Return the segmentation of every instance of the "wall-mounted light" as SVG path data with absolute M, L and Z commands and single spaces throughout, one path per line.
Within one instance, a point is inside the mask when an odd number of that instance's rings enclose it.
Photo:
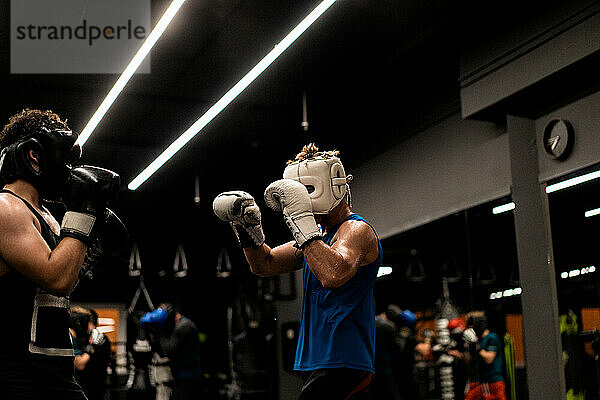
M 599 171 L 595 171 L 560 182 L 550 185 L 546 186 L 546 193 L 550 193 L 564 189 L 570 187 L 596 179 L 600 177 L 600 169 Z
M 115 320 L 112 318 L 107 318 L 99 317 L 98 320 L 98 325 L 115 325 Z
M 545 193 L 550 193 L 554 192 L 599 178 L 600 178 L 600 169 L 599 171 L 595 171 L 554 184 L 546 186 Z M 515 202 L 511 202 L 493 208 L 492 211 L 493 214 L 499 214 L 515 209 Z M 589 217 L 594 216 L 600 214 L 600 208 L 591 210 L 585 212 L 585 217 Z
M 113 318 L 99 317 L 98 320 L 98 325 L 97 330 L 102 333 L 106 333 L 115 331 L 115 321 Z
M 563 280 L 564 279 L 572 278 L 591 273 L 595 273 L 596 269 L 594 265 L 589 265 L 591 266 L 578 269 L 580 268 L 573 269 L 569 271 L 562 272 L 560 276 Z
M 502 298 L 510 297 L 520 295 L 522 294 L 522 290 L 521 286 L 516 288 L 508 289 L 507 290 L 494 292 L 490 294 L 490 300 L 496 300 Z
M 514 209 L 515 207 L 515 203 L 513 202 L 509 202 L 511 203 L 504 204 L 493 208 L 492 211 L 493 214 L 500 214 Z

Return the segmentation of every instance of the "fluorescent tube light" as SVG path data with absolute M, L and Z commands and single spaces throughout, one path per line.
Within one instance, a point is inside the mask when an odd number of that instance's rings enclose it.
M 584 212 L 585 217 L 590 217 L 595 216 L 600 214 L 600 208 L 596 208 L 596 209 L 589 210 Z
M 515 207 L 515 203 L 513 202 L 512 202 L 499 206 L 493 208 L 492 211 L 493 214 L 498 214 L 506 212 L 514 209 Z
M 557 191 L 599 178 L 600 178 L 600 170 L 592 172 L 547 186 L 545 190 L 547 194 Z M 495 207 L 491 210 L 493 214 L 498 214 L 515 209 L 515 203 L 511 202 L 500 206 Z M 600 214 L 600 208 L 596 208 L 598 209 L 590 210 L 585 212 L 585 217 L 589 217 L 594 216 Z
M 546 188 L 546 193 L 551 193 L 563 189 L 583 183 L 595 179 L 600 178 L 600 170 L 599 170 L 566 180 L 555 184 L 549 185 Z
M 173 0 L 159 21 L 113 86 L 101 104 L 87 124 L 79 136 L 77 142 L 82 148 L 97 126 L 123 89 L 157 41 L 161 36 L 176 14 L 185 0 Z
M 241 93 L 272 63 L 314 22 L 332 5 L 334 4 L 336 0 L 324 0 L 307 16 L 278 44 L 272 50 L 220 99 L 212 106 L 193 124 L 172 143 L 134 179 L 129 183 L 128 188 L 134 191 L 151 176 L 175 154 L 194 137 Z

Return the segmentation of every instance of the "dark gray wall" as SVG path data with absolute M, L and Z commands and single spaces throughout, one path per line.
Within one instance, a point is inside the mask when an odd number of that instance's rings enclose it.
M 373 223 L 382 239 L 453 213 L 510 193 L 510 169 L 507 137 L 502 128 L 492 123 L 462 120 L 459 115 L 455 115 L 398 145 L 350 172 L 355 178 L 351 185 L 354 210 Z
M 461 70 L 460 75 L 462 116 L 467 117 L 473 116 L 548 77 L 574 63 L 600 50 L 600 4 L 596 2 L 579 0 L 566 2 L 544 2 L 543 6 L 522 2 L 503 2 L 490 12 L 471 15 L 467 13 L 463 17 L 463 34 L 461 38 Z

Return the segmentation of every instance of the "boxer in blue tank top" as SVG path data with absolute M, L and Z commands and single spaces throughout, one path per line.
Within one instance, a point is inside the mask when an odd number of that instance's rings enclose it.
M 270 276 L 302 269 L 304 282 L 302 316 L 294 369 L 304 372 L 305 380 L 299 400 L 320 399 L 369 399 L 374 369 L 375 327 L 373 288 L 378 269 L 382 259 L 382 248 L 374 229 L 361 217 L 351 211 L 349 200 L 349 183 L 353 176 L 346 174 L 336 151 L 320 152 L 314 144 L 308 144 L 285 169 L 283 178 L 269 185 L 264 194 L 267 206 L 281 213 L 295 240 L 273 248 L 265 244 L 260 211 L 252 196 L 245 192 L 235 191 L 221 193 L 212 204 L 217 216 L 231 225 L 243 249 L 252 272 L 260 276 Z

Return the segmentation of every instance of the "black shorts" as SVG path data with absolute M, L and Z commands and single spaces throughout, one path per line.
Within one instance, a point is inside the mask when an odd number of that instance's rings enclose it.
M 306 373 L 304 382 L 301 393 L 298 400 L 367 400 L 371 399 L 371 389 L 373 377 L 372 372 L 343 368 L 337 368 L 335 369 L 323 369 L 311 371 Z

